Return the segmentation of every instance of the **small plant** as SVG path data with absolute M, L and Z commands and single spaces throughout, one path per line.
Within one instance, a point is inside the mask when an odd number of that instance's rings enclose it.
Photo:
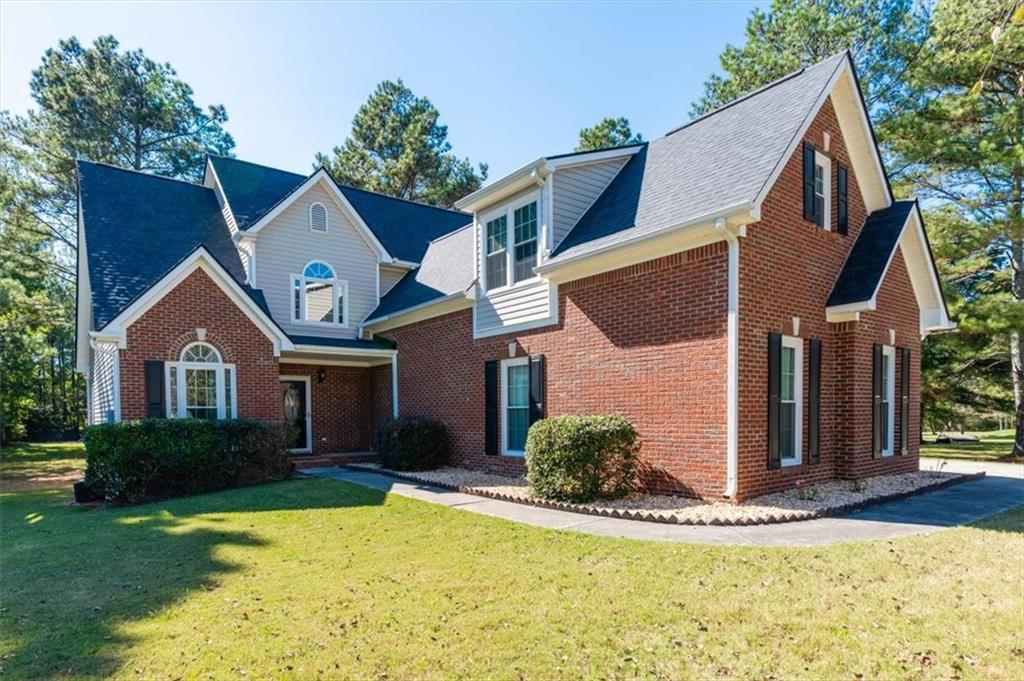
M 638 483 L 638 467 L 639 445 L 635 428 L 626 418 L 610 415 L 569 415 L 540 420 L 532 425 L 528 434 L 526 447 L 527 478 L 532 492 L 538 497 L 557 501 L 586 502 L 601 498 L 620 498 L 635 491 Z
M 855 479 L 850 482 L 850 488 L 851 492 L 859 494 L 864 494 L 867 490 L 867 481 L 864 479 Z
M 803 500 L 816 500 L 819 495 L 819 491 L 816 485 L 812 483 L 808 483 L 804 478 L 798 478 L 794 483 L 798 499 Z
M 942 476 L 943 470 L 948 463 L 944 460 L 940 460 L 934 464 L 929 471 L 929 476 L 933 478 L 937 478 Z
M 447 430 L 443 423 L 431 419 L 410 417 L 389 420 L 380 426 L 377 433 L 376 448 L 384 468 L 399 471 L 422 471 L 436 469 L 445 463 L 449 456 L 449 440 Z

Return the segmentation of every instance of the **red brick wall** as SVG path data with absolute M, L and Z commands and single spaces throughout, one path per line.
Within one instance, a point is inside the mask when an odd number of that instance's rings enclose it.
M 592 413 L 620 413 L 636 424 L 643 441 L 642 457 L 650 470 L 647 479 L 652 488 L 701 495 L 721 495 L 725 474 L 726 304 L 727 267 L 725 246 L 721 243 L 569 283 L 559 288 L 559 324 L 531 331 L 473 340 L 471 310 L 453 313 L 386 333 L 398 342 L 400 413 L 429 416 L 445 421 L 452 433 L 455 463 L 498 472 L 521 473 L 525 467 L 521 458 L 484 455 L 484 361 L 508 358 L 508 343 L 517 340 L 520 354 L 544 354 L 546 359 L 547 414 Z
M 917 419 L 918 349 L 918 311 L 901 258 L 895 259 L 878 301 L 878 310 L 858 323 L 828 324 L 825 317 L 825 302 L 866 218 L 866 211 L 831 102 L 827 101 L 804 137 L 821 150 L 825 131 L 831 136 L 832 176 L 832 231 L 826 231 L 803 219 L 801 147 L 787 162 L 777 182 L 762 205 L 762 220 L 748 228 L 748 236 L 740 241 L 740 355 L 739 498 L 745 498 L 789 487 L 797 477 L 816 480 L 837 476 L 916 469 L 916 446 L 913 455 L 880 461 L 871 460 L 871 346 L 896 325 L 898 344 L 913 348 L 915 362 L 912 373 L 913 397 L 911 411 Z M 793 336 L 793 317 L 799 317 L 799 336 L 804 340 L 804 374 L 803 465 L 774 470 L 767 469 L 767 341 L 770 330 Z M 807 420 L 806 407 L 809 338 L 822 339 L 821 452 L 819 464 L 807 464 Z M 837 162 L 848 168 L 849 234 L 836 233 L 837 207 L 835 184 Z M 916 429 L 910 440 L 916 442 Z
M 280 421 L 282 414 L 278 385 L 278 361 L 274 356 L 272 343 L 203 271 L 196 270 L 127 328 L 127 348 L 120 350 L 120 373 L 121 415 L 123 420 L 141 419 L 146 416 L 144 365 L 145 360 L 179 361 L 182 348 L 198 340 L 196 328 L 206 329 L 206 341 L 219 350 L 225 362 L 237 365 L 237 416 L 268 421 Z
M 313 453 L 365 452 L 370 450 L 371 434 L 370 412 L 371 398 L 370 368 L 280 363 L 280 376 L 305 376 L 310 377 Z M 317 376 L 322 369 L 324 377 L 322 383 Z

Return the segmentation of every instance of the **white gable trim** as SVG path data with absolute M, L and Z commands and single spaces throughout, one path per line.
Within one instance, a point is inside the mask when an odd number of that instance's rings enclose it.
M 327 188 L 328 192 L 348 215 L 361 233 L 362 237 L 377 251 L 379 262 L 391 262 L 393 258 L 334 182 L 325 169 L 321 168 L 311 175 L 288 196 L 282 200 L 269 212 L 262 217 L 245 232 L 251 235 L 257 234 L 277 217 L 303 194 L 318 182 L 322 182 Z
M 873 160 L 873 170 L 883 188 L 884 200 L 884 208 L 892 205 L 893 199 L 886 181 L 880 153 L 874 143 L 867 112 L 862 98 L 856 88 L 856 80 L 851 60 L 848 53 L 841 61 L 818 97 L 814 105 L 809 111 L 764 185 L 754 200 L 753 205 L 755 211 L 759 211 L 763 202 L 775 184 L 789 160 L 791 159 L 824 104 L 833 93 L 837 84 L 844 75 L 848 78 L 851 87 L 859 122 L 869 146 Z M 858 184 L 863 184 L 860 168 L 854 168 L 855 175 L 858 179 Z M 849 147 L 853 140 L 844 139 L 844 143 Z M 880 208 L 868 206 L 869 213 Z M 867 200 L 867 192 L 861 191 L 863 197 Z
M 932 261 L 919 208 L 915 203 L 903 226 L 872 295 L 867 300 L 826 307 L 826 315 L 828 322 L 841 322 L 859 319 L 859 313 L 876 310 L 878 293 L 887 275 L 897 251 L 902 252 L 920 313 L 920 331 L 922 336 L 935 332 L 948 331 L 956 328 L 956 324 L 949 319 L 935 266 Z
M 263 310 L 251 299 L 234 279 L 210 254 L 205 247 L 201 246 L 153 285 L 101 329 L 90 334 L 95 338 L 116 340 L 119 348 L 127 348 L 127 328 L 196 270 L 203 270 L 274 345 L 274 356 L 280 356 L 280 351 L 294 349 L 291 340 Z
M 204 186 L 209 186 L 206 180 L 212 176 L 213 186 L 211 187 L 222 201 L 231 219 L 228 225 L 233 234 L 238 232 L 237 222 L 233 210 L 230 205 L 226 192 L 225 192 L 214 167 L 208 156 L 204 176 Z

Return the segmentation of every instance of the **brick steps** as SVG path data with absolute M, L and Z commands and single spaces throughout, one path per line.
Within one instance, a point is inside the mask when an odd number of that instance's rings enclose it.
M 375 452 L 353 452 L 347 453 L 307 455 L 295 455 L 290 458 L 297 469 L 338 466 L 360 463 L 378 463 L 378 458 Z

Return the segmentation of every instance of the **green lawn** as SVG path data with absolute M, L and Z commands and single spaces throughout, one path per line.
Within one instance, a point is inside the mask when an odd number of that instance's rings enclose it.
M 0 448 L 0 492 L 24 491 L 30 489 L 51 489 L 57 487 L 69 488 L 73 481 L 81 478 L 84 472 L 84 452 L 81 444 L 73 441 L 63 443 L 37 443 Z
M 981 441 L 974 443 L 961 443 L 939 444 L 934 442 L 935 435 L 925 437 L 926 443 L 922 445 L 920 455 L 927 457 L 984 461 L 1010 461 L 1021 462 L 1020 458 L 1013 459 L 1012 454 L 1014 430 L 1001 430 L 999 431 L 975 432 L 970 434 L 978 436 Z
M 131 508 L 75 508 L 65 490 L 0 494 L 0 663 L 5 677 L 256 678 L 589 677 L 738 678 L 1024 678 L 1024 583 L 1024 506 L 981 524 L 916 538 L 808 549 L 733 548 L 637 542 L 532 528 L 327 480 L 302 479 Z

